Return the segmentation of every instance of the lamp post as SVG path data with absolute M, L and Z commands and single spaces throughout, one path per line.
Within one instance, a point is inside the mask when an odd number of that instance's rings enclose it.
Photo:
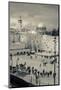
M 15 43 L 15 31 L 13 34 L 13 38 L 12 43 Z
M 16 70 L 18 73 L 18 65 L 19 57 L 18 57 L 16 61 Z M 19 56 L 19 53 L 18 51 L 17 56 Z
M 11 63 L 11 72 L 13 72 L 13 57 L 12 59 L 13 55 L 11 54 L 10 53 Z
M 54 38 L 54 56 L 55 54 L 54 59 L 54 76 L 53 74 L 54 80 L 54 86 L 56 83 L 56 35 Z
M 10 61 L 11 59 L 10 66 L 11 71 L 12 69 L 12 54 L 10 54 Z

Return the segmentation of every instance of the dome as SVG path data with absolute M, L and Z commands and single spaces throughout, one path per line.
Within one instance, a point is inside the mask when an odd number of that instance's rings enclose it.
M 43 23 L 39 23 L 38 26 L 39 28 L 44 27 L 44 24 Z
M 39 23 L 37 29 L 46 30 L 46 26 L 42 23 Z

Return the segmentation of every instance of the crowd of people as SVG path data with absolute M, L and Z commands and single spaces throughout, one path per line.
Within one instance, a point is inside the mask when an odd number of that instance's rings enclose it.
M 51 76 L 53 76 L 53 80 L 56 76 L 56 75 L 55 71 L 53 74 L 52 70 L 48 71 L 47 72 L 44 68 L 42 71 L 38 71 L 35 67 L 27 66 L 26 62 L 25 61 L 23 65 L 22 63 L 18 65 L 16 65 L 16 72 L 18 72 L 18 73 L 22 71 L 23 74 L 23 70 L 24 72 L 25 70 L 24 75 L 31 75 L 32 76 L 32 74 L 35 78 L 36 86 L 39 82 L 40 85 L 39 78 L 42 78 L 40 77 L 44 78 L 44 77 L 49 78 Z M 31 78 L 31 83 L 32 81 L 32 77 Z

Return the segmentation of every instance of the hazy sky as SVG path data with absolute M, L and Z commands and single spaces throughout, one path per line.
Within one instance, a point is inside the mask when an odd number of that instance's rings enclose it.
M 19 16 L 21 16 L 23 21 L 23 25 L 26 25 L 30 23 L 34 25 L 43 25 L 41 24 L 46 25 L 47 28 L 57 28 L 58 26 L 58 6 L 56 5 L 48 5 L 38 4 L 34 4 L 20 3 L 10 3 L 10 25 L 13 26 L 18 27 L 18 22 Z

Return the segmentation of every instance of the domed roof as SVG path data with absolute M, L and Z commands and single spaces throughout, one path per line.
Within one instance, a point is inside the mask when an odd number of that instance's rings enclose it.
M 43 23 L 39 23 L 38 26 L 40 28 L 44 27 L 44 24 Z

